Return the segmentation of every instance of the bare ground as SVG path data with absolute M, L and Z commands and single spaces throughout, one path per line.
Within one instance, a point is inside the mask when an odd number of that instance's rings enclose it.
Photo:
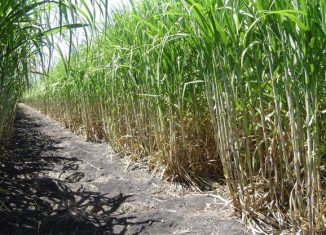
M 245 234 L 245 230 L 238 220 L 231 216 L 232 211 L 224 202 L 206 193 L 187 192 L 179 193 L 173 190 L 172 184 L 165 183 L 151 176 L 142 165 L 128 165 L 125 158 L 121 158 L 104 144 L 85 142 L 83 139 L 27 106 L 21 105 L 16 116 L 14 134 L 11 140 L 0 144 L 0 234 L 77 234 L 187 234 Z

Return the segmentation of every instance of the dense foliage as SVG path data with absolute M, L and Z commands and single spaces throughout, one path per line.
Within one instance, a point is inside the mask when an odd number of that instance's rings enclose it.
M 46 68 L 45 62 L 51 61 L 51 55 L 53 44 L 53 34 L 59 32 L 62 34 L 65 30 L 83 26 L 83 24 L 77 24 L 77 12 L 79 12 L 77 6 L 74 2 L 67 0 L 52 1 L 28 0 L 1 0 L 0 7 L 0 82 L 0 140 L 9 136 L 11 132 L 17 104 L 28 84 L 30 79 L 31 72 L 43 73 Z M 42 54 L 44 47 L 48 47 L 48 51 L 50 55 Z M 37 67 L 35 67 L 36 63 L 38 60 Z M 58 23 L 54 25 L 53 21 Z M 35 72 L 35 68 L 39 70 Z

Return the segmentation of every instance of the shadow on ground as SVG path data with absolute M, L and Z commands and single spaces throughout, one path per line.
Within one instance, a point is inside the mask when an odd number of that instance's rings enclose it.
M 67 179 L 63 181 L 49 178 L 41 173 L 53 169 L 56 163 L 64 166 L 61 170 L 72 169 L 78 171 L 78 158 L 66 158 L 55 155 L 59 149 L 57 144 L 60 143 L 60 139 L 54 139 L 41 133 L 37 130 L 40 126 L 28 117 L 19 112 L 17 114 L 14 134 L 10 140 L 0 145 L 0 234 L 122 234 L 126 232 L 129 226 L 138 225 L 141 229 L 135 233 L 140 233 L 143 227 L 142 224 L 147 224 L 148 221 L 134 223 L 129 221 L 135 217 L 124 217 L 111 215 L 116 212 L 122 203 L 132 196 L 119 194 L 113 197 L 96 192 L 88 191 L 81 187 L 76 190 L 72 190 L 67 183 L 71 181 L 75 182 L 82 179 L 83 175 L 77 171 L 73 179 Z

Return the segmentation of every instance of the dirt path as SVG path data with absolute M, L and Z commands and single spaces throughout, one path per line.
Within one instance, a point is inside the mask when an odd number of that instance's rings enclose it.
M 197 193 L 188 193 L 178 194 L 169 188 L 169 184 L 161 182 L 150 177 L 146 171 L 136 165 L 130 167 L 104 144 L 88 143 L 58 124 L 26 106 L 20 106 L 16 118 L 14 135 L 11 141 L 0 146 L 0 209 L 0 234 L 95 234 L 244 234 L 243 226 L 235 219 L 228 215 L 230 211 L 222 202 L 213 197 Z

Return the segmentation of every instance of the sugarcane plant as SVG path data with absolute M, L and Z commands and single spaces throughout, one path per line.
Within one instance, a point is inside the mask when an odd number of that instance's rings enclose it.
M 21 97 L 23 92 L 31 79 L 33 73 L 43 74 L 46 73 L 48 66 L 51 62 L 51 55 L 54 42 L 53 34 L 60 32 L 62 36 L 65 31 L 85 26 L 92 23 L 91 19 L 87 18 L 87 12 L 81 8 L 81 4 L 77 4 L 78 1 L 63 0 L 53 1 L 29 0 L 20 0 L 16 1 L 6 0 L 2 0 L 0 6 L 0 39 L 1 37 L 0 47 L 0 140 L 7 137 L 11 134 L 17 103 Z M 48 55 L 44 54 L 44 48 L 47 48 Z

